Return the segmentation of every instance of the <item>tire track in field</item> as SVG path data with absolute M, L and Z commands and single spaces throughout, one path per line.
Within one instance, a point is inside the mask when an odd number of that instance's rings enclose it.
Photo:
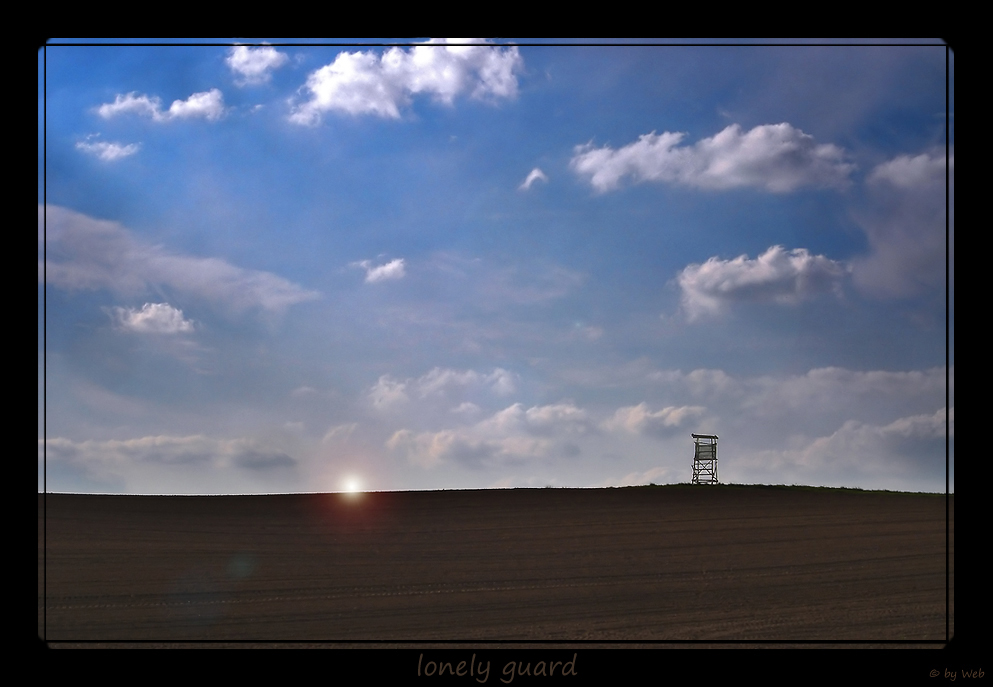
M 563 582 L 556 584 L 541 583 L 529 584 L 512 584 L 484 583 L 476 585 L 460 585 L 438 584 L 419 589 L 402 585 L 388 587 L 380 591 L 372 591 L 365 588 L 356 588 L 321 594 L 288 594 L 234 598 L 207 598 L 194 600 L 168 601 L 94 603 L 86 604 L 58 603 L 46 606 L 48 610 L 77 610 L 107 608 L 173 607 L 227 604 L 239 604 L 325 600 L 446 594 L 519 591 L 627 585 L 632 584 L 632 580 L 624 577 L 605 580 Z M 656 582 L 656 577 L 642 581 L 647 583 Z
M 73 597 L 57 597 L 48 599 L 54 603 L 38 605 L 50 611 L 164 607 L 179 607 L 250 604 L 387 597 L 412 597 L 439 594 L 470 594 L 492 592 L 512 592 L 596 587 L 691 583 L 695 584 L 706 583 L 708 579 L 717 584 L 733 580 L 780 577 L 795 580 L 814 575 L 823 575 L 824 570 L 805 570 L 789 565 L 735 570 L 689 571 L 665 574 L 615 576 L 591 579 L 562 578 L 539 581 L 524 581 L 513 583 L 489 581 L 472 584 L 437 583 L 424 585 L 392 585 L 380 587 L 352 587 L 321 593 L 308 593 L 292 592 L 260 596 L 245 592 L 208 592 L 200 599 L 90 603 L 73 603 Z M 908 575 L 886 576 L 891 583 L 900 578 L 912 579 L 921 576 L 915 572 Z M 837 584 L 848 581 L 840 578 L 830 582 Z M 822 578 L 820 584 L 827 584 Z

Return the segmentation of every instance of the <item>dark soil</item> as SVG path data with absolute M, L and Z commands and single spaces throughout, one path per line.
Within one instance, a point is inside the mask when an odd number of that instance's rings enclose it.
M 775 487 L 679 485 L 612 489 L 537 489 L 266 496 L 149 496 L 39 495 L 39 634 L 49 640 L 286 640 L 347 642 L 357 640 L 605 640 L 943 640 L 946 636 L 946 504 L 944 495 Z

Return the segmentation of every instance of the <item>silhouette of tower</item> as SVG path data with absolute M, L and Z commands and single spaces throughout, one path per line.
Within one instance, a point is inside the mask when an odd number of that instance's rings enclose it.
M 693 465 L 692 484 L 718 484 L 717 465 L 717 445 L 718 435 L 691 434 L 695 441 L 695 451 Z

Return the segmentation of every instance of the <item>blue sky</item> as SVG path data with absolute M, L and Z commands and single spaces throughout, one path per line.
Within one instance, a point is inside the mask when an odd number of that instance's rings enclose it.
M 945 491 L 945 427 L 953 434 L 953 357 L 946 341 L 946 171 L 953 172 L 954 140 L 946 106 L 946 49 L 941 45 L 546 46 L 426 39 L 395 47 L 294 45 L 259 40 L 250 45 L 48 46 L 39 57 L 39 397 L 39 490 L 46 458 L 48 490 L 111 493 L 257 493 L 308 491 L 570 486 L 587 487 L 690 481 L 693 432 L 718 434 L 721 481 Z

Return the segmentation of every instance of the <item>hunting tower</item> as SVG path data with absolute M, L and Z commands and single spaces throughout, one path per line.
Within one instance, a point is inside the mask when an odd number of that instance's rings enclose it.
M 695 441 L 695 451 L 693 465 L 692 484 L 718 484 L 717 465 L 717 445 L 718 435 L 691 434 Z

